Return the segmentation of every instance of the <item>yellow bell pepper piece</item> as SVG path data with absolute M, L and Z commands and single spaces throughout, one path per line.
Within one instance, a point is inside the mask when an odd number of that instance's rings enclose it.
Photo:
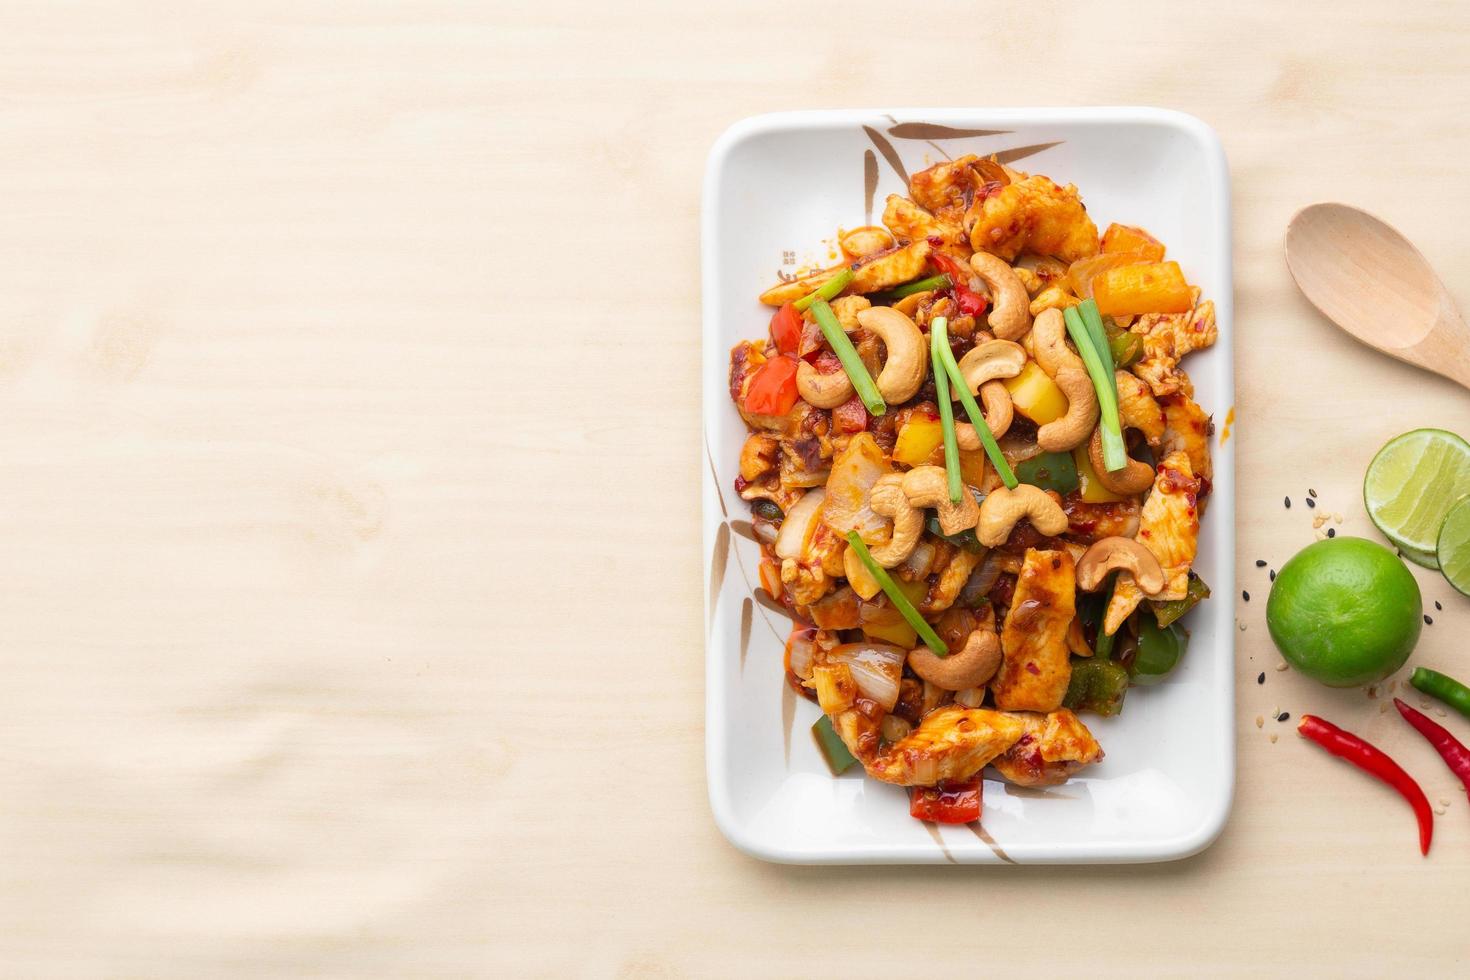
M 900 617 L 897 622 L 890 624 L 882 624 L 872 623 L 864 624 L 862 628 L 865 635 L 871 640 L 887 642 L 910 650 L 917 645 L 917 635 L 914 629 Z
M 1089 457 L 1086 442 L 1072 451 L 1079 480 L 1079 489 L 1082 501 L 1089 503 L 1104 503 L 1120 501 L 1126 498 L 1108 490 L 1098 479 Z
M 926 462 L 943 440 L 943 428 L 939 419 L 931 419 L 919 413 L 910 416 L 899 432 L 892 455 L 893 460 L 909 466 L 917 466 Z
M 1015 410 L 1039 425 L 1043 425 L 1060 418 L 1066 414 L 1068 402 L 1065 394 L 1035 362 L 1031 360 L 1016 377 L 1003 380 L 1010 394 Z

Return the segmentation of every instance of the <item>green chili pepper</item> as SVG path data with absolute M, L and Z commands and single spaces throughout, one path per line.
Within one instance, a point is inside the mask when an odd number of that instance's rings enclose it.
M 1411 685 L 1423 693 L 1442 701 L 1465 716 L 1470 717 L 1470 687 L 1446 675 L 1428 668 L 1417 667 L 1410 678 Z
M 849 544 L 867 570 L 878 582 L 889 599 L 932 652 L 941 657 L 946 656 L 949 648 L 939 637 L 906 596 L 895 584 L 887 571 L 873 559 L 865 543 L 855 530 L 846 535 Z
M 822 755 L 834 777 L 844 772 L 857 762 L 836 732 L 829 717 L 824 713 L 812 727 L 813 736 Z
M 797 311 L 804 311 L 819 301 L 828 301 L 835 297 L 850 284 L 855 275 L 850 268 L 844 268 L 808 295 L 797 300 L 792 304 Z
M 1189 575 L 1186 596 L 1176 600 L 1154 601 L 1150 603 L 1159 627 L 1169 627 L 1211 594 L 1209 587 L 1202 579 L 1191 571 Z
M 886 411 L 886 405 L 873 380 L 827 302 L 818 298 L 811 306 L 812 313 L 825 338 L 840 361 L 852 384 L 856 393 L 868 412 L 873 415 L 883 415 Z
M 1176 667 L 1187 647 L 1188 635 L 1178 623 L 1162 628 L 1151 618 L 1145 616 L 1140 618 L 1137 651 L 1130 666 L 1133 682 L 1140 685 L 1147 685 L 1159 682 Z
M 1064 706 L 1074 711 L 1090 711 L 1105 717 L 1120 714 L 1129 684 L 1128 671 L 1118 663 L 1096 656 L 1090 659 L 1080 659 L 1073 662 L 1071 678 L 1063 702 Z
M 1063 495 L 1078 489 L 1080 483 L 1074 457 L 1069 453 L 1042 453 L 1016 465 L 1015 472 L 1017 479 L 1022 483 L 1034 485 L 1044 490 L 1053 490 Z

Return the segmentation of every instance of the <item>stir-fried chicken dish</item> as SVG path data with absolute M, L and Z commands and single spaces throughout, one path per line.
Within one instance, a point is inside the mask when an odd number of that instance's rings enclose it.
M 920 819 L 963 823 L 979 819 L 982 770 L 1021 786 L 1056 785 L 1104 757 L 1084 718 L 1120 713 L 1130 687 L 1161 681 L 1184 656 L 1189 634 L 1179 620 L 1209 592 L 1191 568 L 1211 487 L 1211 417 L 1197 405 L 1181 359 L 1217 340 L 1214 307 L 1142 228 L 1112 223 L 1101 236 L 1075 188 L 969 155 L 912 175 L 907 196 L 889 195 L 880 225 L 839 233 L 842 262 L 774 285 L 759 298 L 774 310 L 767 336 L 735 346 L 730 355 L 730 397 L 748 427 L 736 482 L 762 549 L 760 584 L 797 622 L 786 649 L 787 682 L 822 709 L 813 733 L 834 772 L 858 764 L 874 779 L 910 788 L 911 812 Z

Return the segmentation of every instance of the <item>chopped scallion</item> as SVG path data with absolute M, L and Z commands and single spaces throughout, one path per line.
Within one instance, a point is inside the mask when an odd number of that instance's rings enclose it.
M 947 274 L 938 274 L 893 288 L 887 294 L 889 298 L 897 300 L 920 292 L 950 288 L 953 282 Z
M 853 385 L 855 391 L 869 413 L 875 416 L 885 414 L 886 405 L 873 379 L 862 362 L 854 346 L 843 330 L 831 308 L 824 299 L 817 299 L 811 306 L 812 313 L 825 338 L 839 359 Z
M 1116 380 L 1105 364 L 1096 348 L 1092 333 L 1076 307 L 1064 309 L 1064 321 L 1069 335 L 1077 348 L 1092 381 L 1098 398 L 1102 446 L 1105 466 L 1109 472 L 1121 469 L 1127 465 L 1128 458 L 1122 434 L 1115 390 Z
M 820 285 L 816 290 L 804 297 L 795 301 L 792 306 L 798 311 L 804 311 L 819 301 L 829 301 L 835 297 L 850 284 L 855 275 L 850 268 L 844 268 Z
M 940 411 L 948 494 L 951 503 L 959 503 L 964 492 L 960 466 L 952 400 L 950 395 L 948 375 L 941 356 L 940 347 L 948 344 L 946 334 L 947 318 L 941 316 L 933 319 L 930 325 L 931 362 L 936 388 L 936 396 Z
M 1000 449 L 997 442 L 959 369 L 947 338 L 947 319 L 938 316 L 930 323 L 931 337 L 931 351 L 943 367 L 943 372 L 952 384 L 980 440 L 989 460 L 1008 489 L 1014 489 L 1018 484 L 1015 475 Z M 939 384 L 940 368 L 935 365 L 936 390 Z M 941 398 L 941 406 L 948 400 L 946 396 Z
M 947 656 L 948 648 L 924 619 L 905 594 L 899 589 L 885 569 L 874 561 L 866 545 L 857 531 L 847 533 L 848 543 L 869 573 L 876 579 L 889 599 L 930 650 L 940 657 Z

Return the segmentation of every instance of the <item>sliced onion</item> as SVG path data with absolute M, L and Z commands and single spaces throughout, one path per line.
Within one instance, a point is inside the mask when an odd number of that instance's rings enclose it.
M 782 559 L 799 557 L 816 526 L 825 497 L 825 491 L 819 488 L 807 492 L 787 513 L 775 542 L 775 554 Z
M 982 703 L 987 689 L 983 686 L 970 688 L 956 692 L 954 696 L 955 702 L 970 708 L 978 708 Z
M 789 669 L 803 681 L 809 681 L 813 678 L 814 641 L 816 631 L 809 628 L 798 628 L 793 630 L 787 642 L 787 661 Z
M 912 581 L 918 581 L 928 576 L 936 559 L 936 549 L 933 543 L 926 538 L 920 541 L 911 554 L 897 569 L 905 580 Z
M 912 726 L 907 720 L 892 714 L 885 716 L 880 725 L 880 732 L 883 740 L 890 743 L 899 741 L 911 732 Z
M 841 534 L 856 530 L 867 540 L 870 534 L 888 527 L 888 519 L 876 514 L 870 507 L 871 488 L 879 479 L 893 470 L 871 433 L 862 432 L 853 436 L 845 450 L 834 459 L 826 485 L 827 503 L 823 518 L 828 525 Z
M 956 604 L 968 608 L 973 606 L 981 596 L 987 595 L 994 586 L 1002 571 L 1001 557 L 997 551 L 992 550 L 970 576 L 956 600 Z
M 1015 465 L 1040 455 L 1042 451 L 1035 439 L 1034 432 L 1028 436 L 1024 436 L 1015 430 L 998 439 L 998 445 L 1008 463 Z
M 846 663 L 862 695 L 874 701 L 891 713 L 898 700 L 904 660 L 908 652 L 902 648 L 888 644 L 865 642 L 839 645 L 827 655 L 827 662 Z

